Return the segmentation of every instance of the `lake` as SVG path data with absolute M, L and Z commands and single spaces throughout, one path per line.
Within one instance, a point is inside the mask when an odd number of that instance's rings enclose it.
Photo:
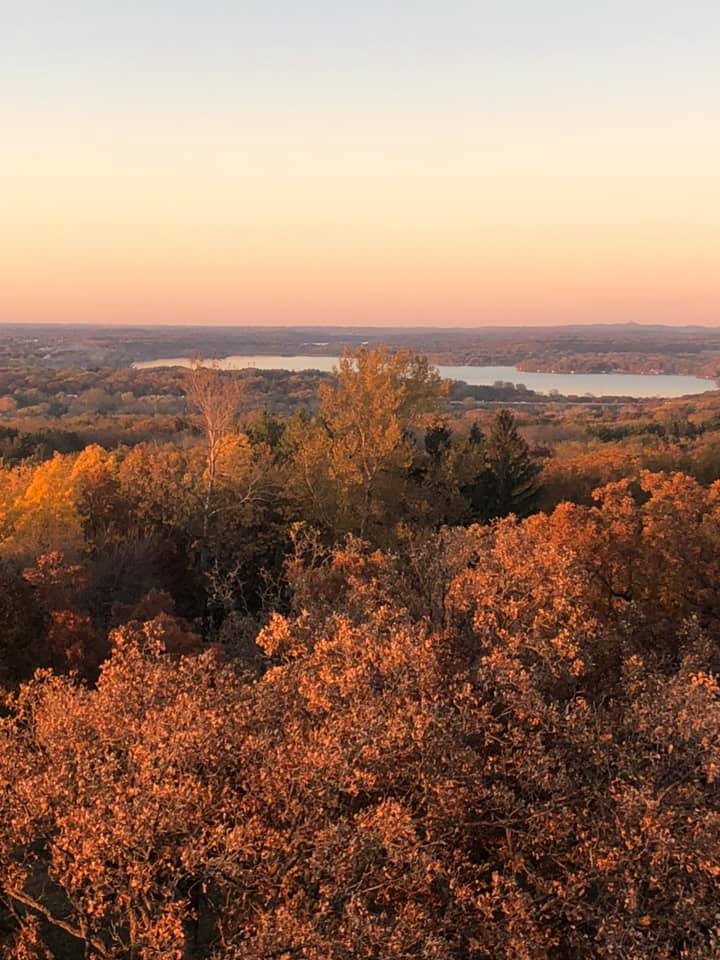
M 717 389 L 715 381 L 692 376 L 660 374 L 650 375 L 623 373 L 549 373 L 521 371 L 514 367 L 497 366 L 439 365 L 437 369 L 444 378 L 463 381 L 469 384 L 491 386 L 498 381 L 525 385 L 528 389 L 545 394 L 555 390 L 564 395 L 625 396 L 642 398 L 651 397 L 668 398 L 700 393 Z M 254 368 L 264 370 L 280 369 L 294 371 L 316 370 L 330 372 L 339 360 L 334 356 L 230 356 L 216 362 L 221 369 L 235 369 Z M 191 359 L 180 357 L 138 362 L 132 365 L 138 369 L 172 366 L 189 366 Z

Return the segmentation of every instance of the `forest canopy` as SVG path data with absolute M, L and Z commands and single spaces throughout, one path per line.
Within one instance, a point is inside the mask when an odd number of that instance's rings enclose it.
M 651 407 L 614 416 L 613 434 L 546 442 L 557 425 L 498 406 L 468 420 L 450 416 L 445 385 L 424 358 L 379 347 L 347 355 L 312 403 L 283 415 L 255 407 L 245 378 L 200 365 L 182 376 L 182 430 L 137 442 L 74 444 L 41 452 L 16 440 L 0 471 L 0 941 L 7 958 L 370 960 L 586 960 L 702 960 L 719 955 L 720 815 L 720 489 L 711 408 Z

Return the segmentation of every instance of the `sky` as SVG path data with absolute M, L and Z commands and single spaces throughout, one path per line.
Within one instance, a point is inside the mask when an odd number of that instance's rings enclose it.
M 720 324 L 720 4 L 715 0 L 436 0 L 294 0 L 0 0 L 0 322 L 479 325 L 615 322 Z

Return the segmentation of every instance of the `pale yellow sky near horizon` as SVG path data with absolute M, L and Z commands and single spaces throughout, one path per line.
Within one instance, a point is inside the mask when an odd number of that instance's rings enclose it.
M 50 3 L 28 0 L 29 11 L 11 13 L 0 74 L 0 103 L 5 121 L 0 141 L 0 322 L 25 322 L 466 325 L 617 322 L 720 323 L 720 71 L 711 40 L 720 20 L 715 6 L 697 1 L 681 17 L 675 4 L 639 0 L 631 15 L 615 0 L 601 12 L 583 12 L 564 0 L 520 3 L 399 4 L 392 20 L 375 2 L 361 13 L 312 2 L 302 20 L 288 4 L 131 2 L 121 11 L 82 0 L 62 17 Z

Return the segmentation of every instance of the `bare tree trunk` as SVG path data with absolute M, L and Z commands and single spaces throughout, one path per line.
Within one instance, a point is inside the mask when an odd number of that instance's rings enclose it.
M 203 544 L 206 544 L 209 530 L 209 523 L 217 472 L 217 452 L 215 440 L 210 440 L 209 443 L 207 459 L 207 481 L 203 509 L 203 524 L 202 528 Z
M 364 539 L 369 517 L 371 504 L 373 479 L 372 478 L 366 483 L 365 490 L 364 501 L 359 532 L 360 538 Z

